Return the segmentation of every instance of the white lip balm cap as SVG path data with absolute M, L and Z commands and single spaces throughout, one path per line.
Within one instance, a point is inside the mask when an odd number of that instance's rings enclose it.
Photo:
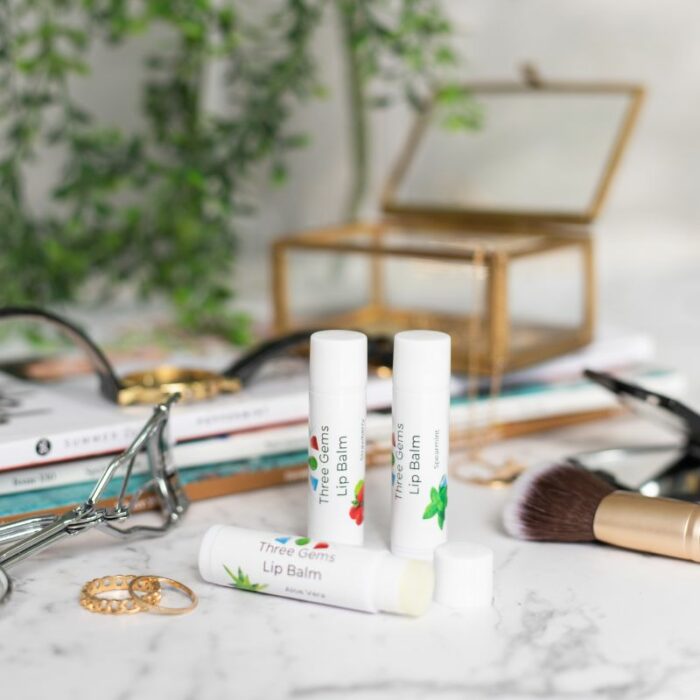
M 353 389 L 365 389 L 367 380 L 367 337 L 363 333 L 346 330 L 326 330 L 313 333 L 310 340 L 310 391 L 320 393 L 331 393 L 338 390 Z
M 440 331 L 419 330 L 401 331 L 394 336 L 393 375 L 394 386 L 403 390 L 442 390 L 449 388 L 451 367 L 451 339 L 449 335 Z
M 448 542 L 437 547 L 434 554 L 435 582 L 434 601 L 455 609 L 483 608 L 491 605 L 493 597 L 493 551 L 487 547 L 466 542 Z

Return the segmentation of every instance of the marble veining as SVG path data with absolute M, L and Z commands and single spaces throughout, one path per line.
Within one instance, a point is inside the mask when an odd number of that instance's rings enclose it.
M 48 692 L 56 700 L 91 694 L 103 700 L 142 698 L 213 700 L 236 698 L 358 698 L 535 699 L 539 698 L 637 700 L 648 698 L 695 698 L 700 680 L 700 638 L 693 624 L 700 610 L 697 594 L 700 570 L 692 564 L 596 546 L 524 543 L 509 539 L 500 526 L 500 510 L 507 493 L 482 489 L 452 480 L 450 536 L 491 545 L 496 555 L 494 607 L 477 613 L 459 613 L 435 606 L 421 619 L 364 614 L 212 586 L 199 579 L 196 563 L 200 539 L 209 524 L 224 522 L 289 532 L 304 530 L 304 485 L 293 485 L 194 504 L 181 528 L 163 538 L 123 544 L 97 531 L 74 538 L 12 569 L 16 589 L 12 602 L 0 611 L 1 698 L 34 698 Z M 157 573 L 184 581 L 200 594 L 200 607 L 188 617 L 168 618 L 144 615 L 116 618 L 88 614 L 77 605 L 78 589 L 89 578 L 116 573 Z M 388 471 L 380 468 L 369 473 L 367 495 L 369 545 L 384 545 L 388 523 Z M 555 446 L 577 445 L 600 436 L 600 429 L 581 427 L 559 433 L 556 441 L 518 440 L 497 448 L 550 455 Z M 620 434 L 641 427 L 632 420 L 617 422 Z

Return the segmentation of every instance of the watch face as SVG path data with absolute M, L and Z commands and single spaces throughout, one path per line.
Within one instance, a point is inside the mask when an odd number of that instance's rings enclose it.
M 131 386 L 138 385 L 148 387 L 159 387 L 175 383 L 188 384 L 201 381 L 218 381 L 222 377 L 214 372 L 205 370 L 189 368 L 183 368 L 167 365 L 163 365 L 147 371 L 137 372 L 128 374 L 122 378 L 122 383 L 127 386 Z
M 119 393 L 118 400 L 120 405 L 155 404 L 174 394 L 179 394 L 183 401 L 198 401 L 210 398 L 222 393 L 234 393 L 241 389 L 241 383 L 235 378 L 228 378 L 207 370 L 162 366 L 148 371 L 131 373 L 122 378 L 123 389 Z

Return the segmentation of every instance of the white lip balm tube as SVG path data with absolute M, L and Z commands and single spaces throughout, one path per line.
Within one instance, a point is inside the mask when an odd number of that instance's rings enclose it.
M 393 554 L 411 558 L 432 559 L 434 549 L 447 540 L 447 474 L 449 450 L 450 368 L 451 356 L 451 337 L 443 332 L 415 330 L 397 333 L 394 340 L 392 428 L 392 485 L 391 550 Z
M 361 545 L 363 541 L 365 458 L 366 387 L 367 379 L 367 338 L 363 333 L 341 330 L 329 330 L 312 333 L 310 345 L 308 531 L 308 537 L 345 544 Z
M 334 544 L 297 537 L 216 524 L 207 531 L 200 547 L 199 560 L 200 574 L 206 581 L 239 589 L 374 613 L 379 611 L 416 616 L 423 614 L 430 605 L 433 593 L 433 568 L 426 562 L 397 558 L 388 552 Z

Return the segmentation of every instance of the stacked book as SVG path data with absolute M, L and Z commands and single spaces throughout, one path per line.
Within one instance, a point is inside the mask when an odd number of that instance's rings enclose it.
M 31 513 L 58 512 L 84 500 L 111 458 L 128 446 L 151 412 L 148 408 L 121 408 L 104 401 L 91 383 L 79 381 L 48 385 L 40 385 L 0 373 L 0 520 L 8 520 Z M 188 495 L 195 500 L 306 479 L 308 398 L 306 375 L 297 373 L 259 380 L 240 393 L 195 404 L 175 406 L 171 415 L 170 435 L 174 445 L 174 460 Z M 614 396 L 580 377 L 584 367 L 621 372 L 624 377 L 659 392 L 676 395 L 683 391 L 682 378 L 675 372 L 654 367 L 652 342 L 644 335 L 614 335 L 602 338 L 581 351 L 505 377 L 498 395 L 492 395 L 487 381 L 474 388 L 465 378 L 454 378 L 450 428 L 456 450 L 464 436 L 486 426 L 504 436 L 550 428 L 609 415 L 618 408 Z M 371 377 L 368 384 L 367 451 L 369 465 L 388 465 L 391 440 L 391 379 Z M 144 455 L 135 463 L 135 486 L 146 481 L 146 463 Z M 114 482 L 112 496 L 117 496 L 120 483 Z

